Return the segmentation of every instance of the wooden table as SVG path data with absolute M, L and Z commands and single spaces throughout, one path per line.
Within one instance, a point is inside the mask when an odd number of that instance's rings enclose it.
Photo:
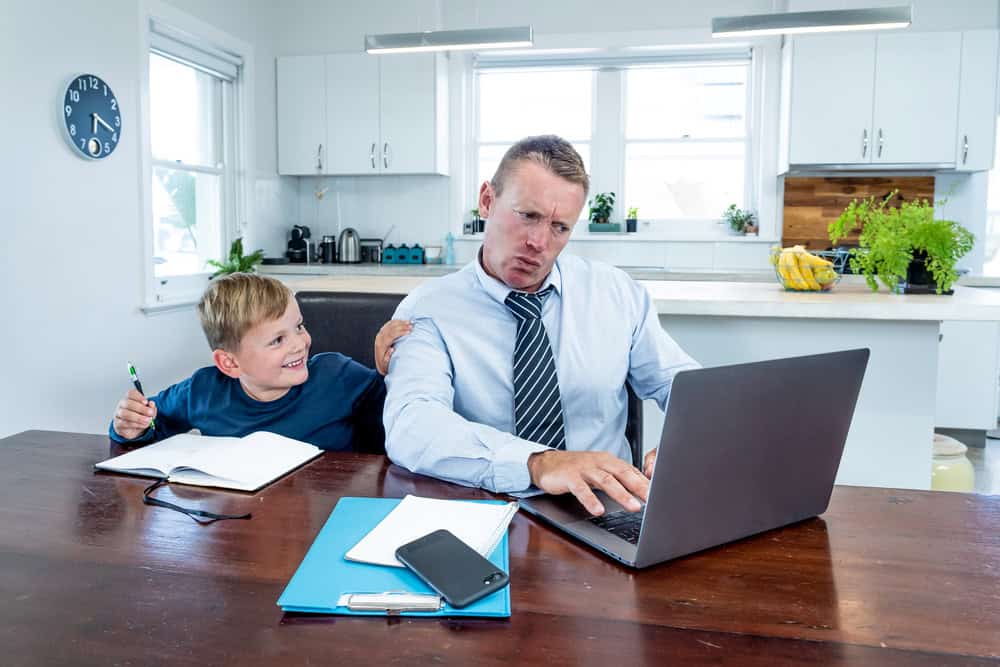
M 629 570 L 519 514 L 509 530 L 513 613 L 509 620 L 388 619 L 284 615 L 274 603 L 340 496 L 402 496 L 409 493 L 448 498 L 476 498 L 490 495 L 412 475 L 377 456 L 327 454 L 255 495 L 174 486 L 159 490 L 160 497 L 225 512 L 253 511 L 253 519 L 201 526 L 177 512 L 142 505 L 141 493 L 147 480 L 93 472 L 92 463 L 120 451 L 102 436 L 33 431 L 0 440 L 0 662 L 4 664 L 340 664 L 580 665 L 707 664 L 770 665 L 805 664 L 895 665 L 997 664 L 1000 653 L 1000 497 L 838 486 L 828 513 L 816 519 L 639 572 Z

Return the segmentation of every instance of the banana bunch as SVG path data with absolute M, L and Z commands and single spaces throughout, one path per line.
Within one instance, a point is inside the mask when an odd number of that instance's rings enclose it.
M 788 289 L 798 291 L 815 291 L 831 289 L 836 281 L 837 275 L 832 262 L 810 253 L 800 244 L 789 248 L 782 248 L 776 247 L 772 249 L 771 261 L 775 268 L 783 285 Z

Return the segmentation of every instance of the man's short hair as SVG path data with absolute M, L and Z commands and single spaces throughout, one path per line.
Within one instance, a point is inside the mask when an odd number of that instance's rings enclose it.
M 555 135 L 529 136 L 512 145 L 504 155 L 491 181 L 495 195 L 499 197 L 509 175 L 521 161 L 532 161 L 547 169 L 554 174 L 568 181 L 582 186 L 585 198 L 589 190 L 589 179 L 581 157 L 569 142 Z
M 276 279 L 249 273 L 235 273 L 214 278 L 210 283 L 198 304 L 197 308 L 202 327 L 211 348 L 236 352 L 244 335 L 257 324 L 280 318 L 288 307 L 289 300 L 294 298 L 288 287 Z

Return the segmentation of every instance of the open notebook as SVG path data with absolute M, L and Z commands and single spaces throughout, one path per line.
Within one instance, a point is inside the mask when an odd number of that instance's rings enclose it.
M 214 437 L 191 434 L 180 434 L 96 464 L 96 469 L 164 479 L 173 483 L 234 489 L 246 491 L 256 491 L 301 465 L 320 455 L 323 450 L 313 445 L 265 431 L 258 431 L 243 437 Z

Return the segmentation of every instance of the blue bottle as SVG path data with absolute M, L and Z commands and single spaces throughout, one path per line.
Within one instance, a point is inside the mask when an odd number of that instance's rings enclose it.
M 454 241 L 454 236 L 450 231 L 445 238 L 446 246 L 444 264 L 451 265 L 455 264 Z

